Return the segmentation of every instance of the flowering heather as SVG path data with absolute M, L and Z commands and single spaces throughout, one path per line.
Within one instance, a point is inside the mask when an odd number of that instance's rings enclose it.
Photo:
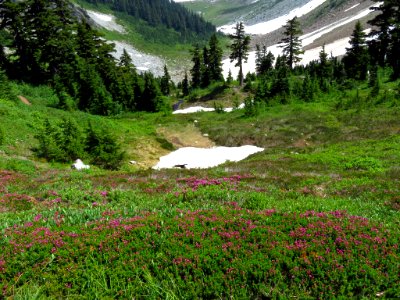
M 19 180 L 23 177 L 22 175 L 9 171 L 4 170 L 0 170 L 0 193 L 6 193 L 8 185 L 16 183 Z
M 22 194 L 12 193 L 14 194 L 6 194 L 2 196 L 0 196 L 0 212 L 4 212 L 9 211 L 15 212 L 29 210 L 33 207 L 33 205 L 36 201 L 34 198 L 28 195 Z
M 89 222 L 82 226 L 69 226 L 61 213 L 56 212 L 50 225 L 44 226 L 41 216 L 35 216 L 31 222 L 6 229 L 1 243 L 3 250 L 0 254 L 0 289 L 5 297 L 11 296 L 16 287 L 32 284 L 43 287 L 44 294 L 62 297 L 89 296 L 105 297 L 144 298 L 157 285 L 160 299 L 172 294 L 185 298 L 222 298 L 303 297 L 312 298 L 361 297 L 372 298 L 381 293 L 387 297 L 398 297 L 400 293 L 400 235 L 398 231 L 392 232 L 362 217 L 348 215 L 345 211 L 322 212 L 310 211 L 299 213 L 279 213 L 272 209 L 260 211 L 244 210 L 236 203 L 231 203 L 220 209 L 214 210 L 177 210 L 167 217 L 153 212 L 135 216 L 126 216 L 110 211 L 97 220 Z

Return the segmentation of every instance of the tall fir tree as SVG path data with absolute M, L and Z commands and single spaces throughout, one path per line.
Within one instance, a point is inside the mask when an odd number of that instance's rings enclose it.
M 197 88 L 201 85 L 202 65 L 202 59 L 199 47 L 198 45 L 195 45 L 194 49 L 192 51 L 191 49 L 193 66 L 190 71 L 191 75 L 191 85 L 193 88 Z
M 236 60 L 237 61 L 235 65 L 237 67 L 239 67 L 238 79 L 241 86 L 243 85 L 244 78 L 243 73 L 243 62 L 247 62 L 250 42 L 250 36 L 245 34 L 244 25 L 241 21 L 235 25 L 235 33 L 230 35 L 232 42 L 230 47 L 231 53 L 229 57 L 232 62 Z
M 185 96 L 189 95 L 189 84 L 188 75 L 186 71 L 185 72 L 184 78 L 181 85 L 182 87 L 182 92 L 183 96 Z
M 161 93 L 166 96 L 170 94 L 171 77 L 169 74 L 168 69 L 166 65 L 164 65 L 164 73 L 162 77 L 161 76 L 160 87 Z
M 275 58 L 273 54 L 269 51 L 267 54 L 267 50 L 266 46 L 263 46 L 261 50 L 260 44 L 259 46 L 257 43 L 256 48 L 256 69 L 257 75 L 263 75 L 267 73 L 269 71 L 273 69 L 273 63 Z
M 209 51 L 207 47 L 205 46 L 204 45 L 202 55 L 201 74 L 201 87 L 204 88 L 210 85 L 211 81 L 211 72 L 209 64 Z
M 361 23 L 357 21 L 350 40 L 350 48 L 346 48 L 346 53 L 343 59 L 344 66 L 348 77 L 353 79 L 360 80 L 365 80 L 367 75 L 369 59 L 366 41 L 366 35 L 363 31 Z
M 292 19 L 287 21 L 286 25 L 284 26 L 285 30 L 284 33 L 285 37 L 281 41 L 283 50 L 283 54 L 287 57 L 287 63 L 291 71 L 297 62 L 301 61 L 300 54 L 301 56 L 304 52 L 302 49 L 302 45 L 299 37 L 302 33 L 302 30 L 300 28 L 300 24 L 296 16 Z
M 400 47 L 400 3 L 396 0 L 387 0 L 383 1 L 373 0 L 375 2 L 379 3 L 371 8 L 371 9 L 379 13 L 372 19 L 368 23 L 373 26 L 369 36 L 373 38 L 368 42 L 369 46 L 369 52 L 371 57 L 372 63 L 378 63 L 382 68 L 386 64 L 390 65 L 393 70 L 393 79 L 400 78 L 400 58 L 398 54 Z
M 210 80 L 213 81 L 219 81 L 223 80 L 222 70 L 222 59 L 223 53 L 222 49 L 219 45 L 219 41 L 216 34 L 214 33 L 211 37 L 209 41 L 208 65 L 210 76 Z

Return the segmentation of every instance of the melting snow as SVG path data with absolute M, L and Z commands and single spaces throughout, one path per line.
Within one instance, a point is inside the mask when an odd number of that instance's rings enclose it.
M 358 6 L 359 5 L 361 4 L 359 3 L 358 3 L 354 5 L 345 10 L 345 12 L 346 12 Z
M 173 114 L 186 114 L 200 112 L 206 112 L 215 111 L 215 109 L 213 108 L 208 108 L 200 106 L 193 106 L 195 107 L 191 107 L 174 111 Z M 224 111 L 227 112 L 231 112 L 235 109 L 233 108 L 224 108 Z M 244 108 L 244 104 L 240 104 L 238 107 L 238 109 L 240 109 Z
M 339 27 L 364 17 L 372 12 L 369 8 L 381 5 L 382 2 L 379 2 L 353 16 L 344 18 L 331 24 L 318 29 L 310 33 L 304 35 L 300 37 L 303 46 L 309 45 L 322 36 L 334 30 Z M 346 51 L 345 47 L 349 47 L 349 37 L 347 37 L 325 45 L 325 50 L 328 54 L 332 53 L 333 56 L 337 56 L 344 55 Z M 308 50 L 303 54 L 301 64 L 306 64 L 313 60 L 318 59 L 318 55 L 322 47 L 319 47 Z M 243 73 L 254 72 L 255 68 L 256 53 L 254 51 L 249 53 L 248 62 L 243 64 Z M 234 77 L 238 72 L 239 68 L 234 66 L 235 62 L 231 63 L 229 59 L 223 60 L 223 74 L 225 78 L 227 77 L 230 69 Z M 282 48 L 279 47 L 278 43 L 267 48 L 267 51 L 271 51 L 275 57 L 282 54 Z
M 150 70 L 155 76 L 162 76 L 164 71 L 163 70 L 165 62 L 160 58 L 156 56 L 151 55 L 142 53 L 137 50 L 131 45 L 127 43 L 118 41 L 112 41 L 115 45 L 116 52 L 112 53 L 118 60 L 122 54 L 124 49 L 126 50 L 132 59 L 132 61 L 138 71 L 142 71 L 142 72 Z
M 101 26 L 107 29 L 107 30 L 116 31 L 121 33 L 125 33 L 125 29 L 120 25 L 115 22 L 115 17 L 111 15 L 104 14 L 89 10 L 86 10 L 91 19 L 96 23 Z
M 202 148 L 187 147 L 179 149 L 165 156 L 161 157 L 159 163 L 153 167 L 155 169 L 172 168 L 176 165 L 186 165 L 186 168 L 210 168 L 224 163 L 227 161 L 239 161 L 244 159 L 250 155 L 265 150 L 262 148 L 250 145 L 246 145 L 239 147 L 224 147 Z
M 288 20 L 296 16 L 299 17 L 304 15 L 310 12 L 328 0 L 311 0 L 306 4 L 300 7 L 295 8 L 287 14 L 283 15 L 279 17 L 268 21 L 245 27 L 246 33 L 251 34 L 266 34 L 276 30 L 280 28 L 285 25 Z M 235 24 L 229 24 L 217 28 L 217 30 L 221 31 L 228 34 L 231 34 L 235 32 Z

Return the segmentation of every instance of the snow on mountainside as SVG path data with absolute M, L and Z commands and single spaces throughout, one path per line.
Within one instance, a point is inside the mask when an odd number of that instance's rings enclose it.
M 122 55 L 124 48 L 131 57 L 132 61 L 136 68 L 139 72 L 150 71 L 156 76 L 163 76 L 163 69 L 165 62 L 160 58 L 156 56 L 140 52 L 131 45 L 125 42 L 115 41 L 109 41 L 115 44 L 115 51 L 113 54 L 118 60 Z M 94 23 L 108 30 L 112 31 L 116 31 L 121 33 L 125 33 L 124 27 L 117 23 L 115 18 L 113 15 L 105 14 L 89 10 L 85 10 Z
M 356 21 L 360 20 L 365 27 L 367 20 L 372 18 L 373 14 L 370 8 L 374 5 L 380 5 L 370 0 L 232 0 L 171 0 L 182 4 L 206 17 L 208 12 L 214 13 L 217 17 L 221 14 L 221 19 L 229 18 L 226 24 L 217 28 L 224 33 L 231 33 L 236 21 L 244 21 L 246 32 L 252 35 L 252 48 L 256 44 L 265 45 L 276 56 L 281 54 L 281 49 L 278 44 L 282 36 L 282 27 L 287 21 L 295 16 L 299 17 L 304 34 L 301 38 L 305 52 L 301 63 L 305 64 L 317 58 L 322 45 L 325 45 L 326 51 L 334 56 L 343 56 Z M 151 71 L 157 76 L 162 75 L 164 60 L 155 56 L 141 53 L 128 43 L 112 41 L 116 44 L 117 51 L 115 55 L 118 59 L 124 47 L 131 56 L 134 63 L 139 71 Z M 125 29 L 115 21 L 114 16 L 106 15 L 93 11 L 88 11 L 88 14 L 93 21 L 100 26 L 123 33 Z M 255 72 L 255 52 L 251 52 L 248 61 L 244 66 L 244 72 Z M 224 74 L 226 77 L 230 69 L 234 77 L 237 71 L 233 64 L 227 58 L 223 63 Z M 177 75 L 175 79 L 178 80 L 181 76 Z M 175 74 L 175 69 L 170 71 Z

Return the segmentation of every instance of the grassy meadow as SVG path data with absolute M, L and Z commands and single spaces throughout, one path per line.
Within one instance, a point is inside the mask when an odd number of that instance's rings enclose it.
M 244 109 L 226 113 L 209 112 L 184 115 L 135 113 L 109 117 L 99 117 L 80 112 L 67 112 L 53 108 L 58 101 L 49 88 L 13 84 L 16 94 L 24 96 L 31 102 L 31 106 L 15 101 L 0 100 L 0 125 L 3 135 L 0 151 L 0 299 L 243 299 L 345 299 L 400 298 L 400 103 L 399 82 L 383 82 L 378 96 L 370 97 L 370 89 L 364 84 L 353 90 L 330 92 L 309 103 L 294 101 L 286 105 L 261 106 L 249 117 Z M 117 138 L 126 154 L 125 161 L 120 171 L 107 171 L 95 167 L 82 171 L 71 170 L 69 164 L 54 163 L 38 159 L 33 151 L 37 144 L 35 136 L 46 119 L 56 124 L 64 118 L 72 118 L 83 127 L 89 122 L 98 127 L 107 127 Z M 159 157 L 183 145 L 178 141 L 188 134 L 198 137 L 208 133 L 209 139 L 217 145 L 233 146 L 249 144 L 265 147 L 264 151 L 238 163 L 228 162 L 215 168 L 192 170 L 180 169 L 152 170 Z M 243 96 L 236 88 L 211 97 L 225 105 L 232 104 Z M 174 139 L 165 132 L 175 132 Z M 130 160 L 138 161 L 136 165 L 129 165 Z M 212 100 L 205 105 L 213 106 Z

